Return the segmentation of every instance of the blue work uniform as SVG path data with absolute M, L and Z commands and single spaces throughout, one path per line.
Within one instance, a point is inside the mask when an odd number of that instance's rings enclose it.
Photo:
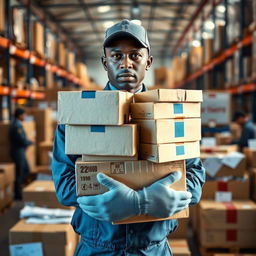
M 16 175 L 15 182 L 15 199 L 22 199 L 22 195 L 21 186 L 24 182 L 25 179 L 29 173 L 30 172 L 28 163 L 26 157 L 26 150 L 28 146 L 32 144 L 32 140 L 31 142 L 27 137 L 22 125 L 21 121 L 17 119 L 14 119 L 11 124 L 9 132 L 10 148 L 10 153 L 13 160 L 15 164 Z
M 254 139 L 255 137 L 255 129 L 253 123 L 251 121 L 247 121 L 242 127 L 240 139 L 238 141 L 238 145 L 241 152 L 242 152 L 244 147 L 248 147 L 248 140 L 250 139 Z
M 76 250 L 75 255 L 80 256 L 104 255 L 113 256 L 129 255 L 130 256 L 136 255 L 157 256 L 165 256 L 172 255 L 166 239 L 169 233 L 175 230 L 177 226 L 177 220 L 170 220 L 144 223 L 116 225 L 112 225 L 111 222 L 104 221 L 100 221 L 89 216 L 81 210 L 77 202 L 75 178 L 75 162 L 78 157 L 77 155 L 65 155 L 65 125 L 58 125 L 56 131 L 53 152 L 52 173 L 58 199 L 63 205 L 72 206 L 77 206 L 71 223 L 75 231 L 81 236 L 81 240 Z M 201 195 L 201 188 L 205 181 L 205 171 L 199 158 L 186 160 L 187 178 L 187 190 L 192 193 L 192 198 L 191 205 L 199 202 Z M 110 90 L 111 88 L 108 83 L 104 90 Z M 143 90 L 146 90 L 145 86 L 143 84 Z

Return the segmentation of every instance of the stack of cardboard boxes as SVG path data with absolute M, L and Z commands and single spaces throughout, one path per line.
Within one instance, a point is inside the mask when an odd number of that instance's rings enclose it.
M 147 106 L 149 103 L 139 103 L 131 104 L 134 95 L 121 91 L 109 91 L 59 92 L 58 107 L 58 119 L 60 124 L 65 124 L 65 154 L 82 155 L 82 159 L 78 159 L 76 163 L 76 187 L 78 196 L 93 195 L 107 192 L 106 188 L 98 183 L 96 176 L 97 172 L 103 172 L 117 180 L 136 190 L 148 185 L 174 171 L 181 171 L 183 175 L 181 179 L 171 187 L 177 190 L 186 190 L 185 169 L 185 158 L 199 157 L 200 121 L 200 103 L 203 94 L 199 91 L 171 90 L 156 90 L 138 94 L 134 96 L 136 101 L 149 101 L 151 106 L 151 112 L 136 120 L 136 108 L 137 104 Z M 152 221 L 158 220 L 151 216 L 138 216 L 116 222 L 116 224 Z M 188 216 L 188 208 L 168 218 L 183 218 Z M 138 144 L 137 125 L 141 128 L 140 147 L 140 160 L 138 160 Z M 156 101 L 169 103 L 158 103 L 160 110 L 160 117 L 159 113 L 152 108 Z M 129 124 L 129 110 L 131 106 L 133 120 Z M 194 117 L 194 126 L 187 117 Z M 195 135 L 189 131 L 189 127 L 195 129 Z M 189 114 L 189 106 L 192 105 L 193 113 Z M 143 132 L 144 124 L 150 128 Z

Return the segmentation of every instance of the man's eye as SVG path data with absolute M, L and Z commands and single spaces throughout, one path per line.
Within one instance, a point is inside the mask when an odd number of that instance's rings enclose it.
M 120 59 L 121 58 L 121 54 L 112 54 L 112 58 L 118 60 L 116 59 Z
M 134 59 L 139 59 L 141 56 L 141 54 L 137 53 L 132 53 L 131 57 Z

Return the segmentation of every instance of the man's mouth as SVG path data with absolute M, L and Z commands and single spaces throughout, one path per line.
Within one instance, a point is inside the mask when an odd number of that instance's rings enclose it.
M 121 73 L 123 74 L 119 74 L 117 77 L 117 78 L 122 77 L 135 77 L 135 75 L 131 73 Z

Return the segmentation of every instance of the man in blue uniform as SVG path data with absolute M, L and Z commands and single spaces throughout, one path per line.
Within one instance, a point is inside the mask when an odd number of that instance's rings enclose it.
M 26 114 L 24 109 L 18 108 L 17 108 L 14 115 L 14 119 L 11 124 L 9 132 L 9 136 L 11 148 L 11 156 L 15 164 L 16 169 L 15 188 L 15 198 L 16 200 L 20 200 L 22 199 L 22 195 L 21 186 L 24 182 L 29 173 L 29 166 L 26 157 L 26 151 L 27 147 L 33 143 L 32 141 L 28 139 L 22 125 L 22 123 L 25 119 Z
M 97 178 L 100 183 L 109 188 L 108 192 L 101 195 L 77 197 L 75 185 L 75 162 L 78 156 L 72 155 L 65 155 L 65 129 L 64 125 L 59 125 L 56 131 L 53 152 L 53 163 L 52 168 L 57 197 L 62 204 L 70 206 L 77 206 L 71 223 L 75 231 L 81 235 L 81 241 L 77 247 L 75 255 L 106 255 L 113 256 L 130 255 L 165 256 L 172 255 L 166 239 L 167 235 L 176 229 L 178 220 L 172 220 L 124 225 L 111 225 L 112 221 L 142 214 L 146 214 L 158 217 L 167 217 L 176 212 L 186 208 L 190 205 L 197 203 L 200 199 L 202 186 L 205 180 L 205 172 L 200 159 L 191 159 L 186 161 L 187 177 L 187 191 L 177 191 L 170 189 L 169 185 L 180 179 L 180 173 L 176 172 L 161 180 L 139 191 L 135 191 L 103 174 L 98 174 Z M 110 28 L 106 31 L 103 46 L 104 50 L 103 65 L 108 74 L 109 81 L 104 90 L 126 90 L 133 93 L 145 91 L 146 87 L 142 82 L 146 71 L 150 68 L 153 59 L 150 55 L 150 47 L 145 29 L 127 20 L 123 20 Z
M 235 141 L 231 142 L 239 145 L 239 149 L 242 153 L 244 147 L 248 147 L 248 143 L 249 139 L 255 139 L 255 130 L 253 122 L 250 120 L 249 115 L 241 111 L 238 111 L 234 113 L 233 120 L 236 123 L 241 127 L 241 134 L 239 139 Z

